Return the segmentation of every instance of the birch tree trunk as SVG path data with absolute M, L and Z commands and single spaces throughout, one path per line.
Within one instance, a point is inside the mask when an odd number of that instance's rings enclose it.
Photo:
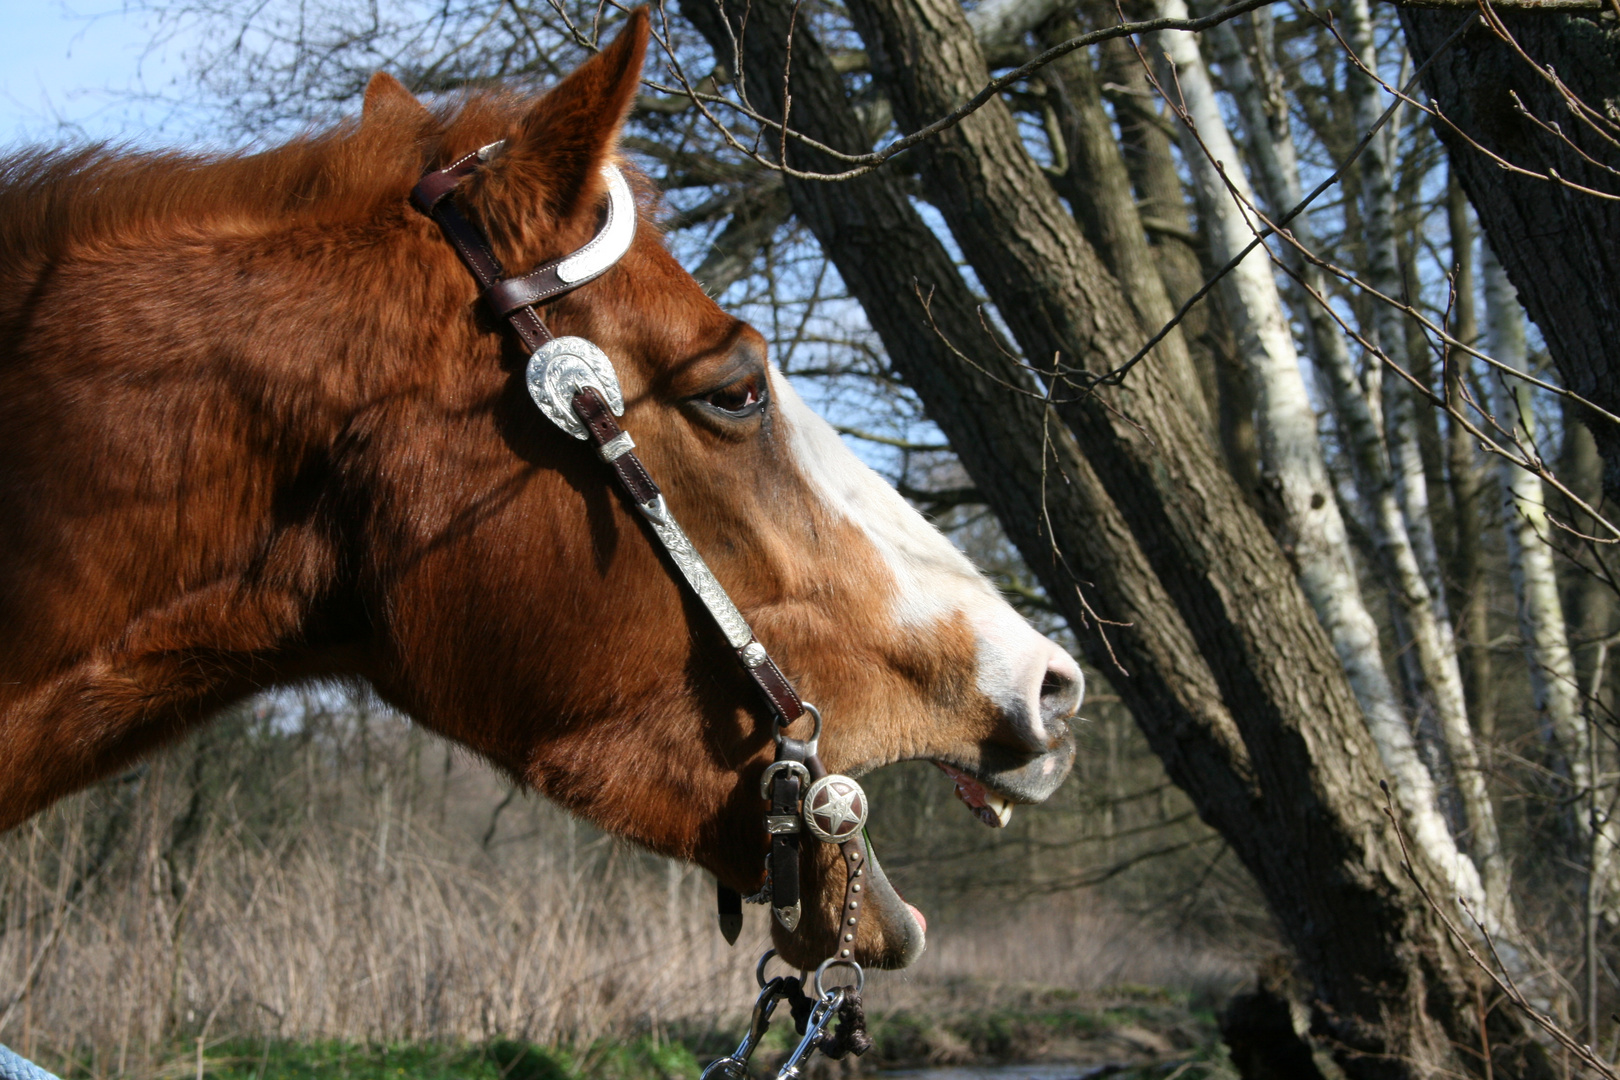
M 1515 591 L 1520 631 L 1531 680 L 1536 710 L 1552 745 L 1556 772 L 1562 773 L 1571 790 L 1561 793 L 1568 804 L 1575 837 L 1590 834 L 1592 779 L 1588 733 L 1581 714 L 1581 696 L 1568 639 L 1540 477 L 1505 460 L 1499 466 L 1510 569 Z M 1522 309 L 1504 271 L 1487 244 L 1484 265 L 1490 355 L 1515 371 L 1529 372 Z M 1532 454 L 1541 455 L 1528 384 L 1494 371 L 1488 379 L 1496 422 Z M 1594 849 L 1594 892 L 1609 891 L 1604 878 L 1610 855 L 1607 844 Z
M 1364 403 L 1355 403 L 1341 373 L 1330 372 L 1330 382 L 1343 389 L 1354 433 L 1355 455 L 1368 497 L 1398 606 L 1443 731 L 1471 831 L 1471 850 L 1480 870 L 1490 911 L 1506 914 L 1510 878 L 1467 710 L 1453 630 L 1445 612 L 1427 503 L 1426 484 L 1412 413 L 1415 398 L 1397 374 L 1384 372 L 1387 451 L 1379 444 L 1377 432 L 1364 429 L 1371 416 Z M 1375 137 L 1366 149 L 1362 171 L 1369 252 L 1369 284 L 1393 299 L 1402 295 L 1394 237 L 1394 191 L 1386 143 Z M 1347 0 L 1344 10 L 1348 42 L 1369 69 L 1377 71 L 1377 57 L 1368 0 Z M 1405 314 L 1386 304 L 1376 303 L 1374 321 L 1378 347 L 1389 357 L 1404 357 Z M 1368 76 L 1353 72 L 1349 79 L 1358 129 L 1366 131 L 1376 124 L 1382 112 L 1379 86 Z
M 1382 377 L 1384 424 L 1391 467 L 1412 544 L 1439 618 L 1447 618 L 1440 565 L 1430 512 L 1416 417 L 1417 404 L 1412 387 L 1399 375 L 1385 368 Z M 1367 244 L 1367 281 L 1375 290 L 1392 299 L 1401 300 L 1407 292 L 1402 278 L 1396 234 L 1396 202 L 1392 146 L 1394 122 L 1372 139 L 1360 159 Z M 1375 73 L 1380 69 L 1375 30 L 1368 0 L 1347 0 L 1344 10 L 1347 42 L 1366 68 Z M 1370 338 L 1386 356 L 1401 364 L 1407 357 L 1407 319 L 1404 313 L 1388 303 L 1374 302 Z M 1365 132 L 1375 126 L 1385 108 L 1381 88 L 1371 76 L 1351 70 L 1347 79 L 1357 131 Z M 1449 705 L 1440 704 L 1443 724 L 1452 721 L 1443 715 Z M 1449 691 L 1430 687 L 1437 697 Z M 1459 695 L 1457 705 L 1465 707 Z
M 1376 626 L 1363 603 L 1339 512 L 1328 486 L 1336 550 L 1321 561 L 1332 565 L 1314 584 L 1329 588 L 1336 573 L 1349 575 L 1340 594 L 1320 600 L 1301 560 L 1301 582 L 1333 640 L 1416 841 L 1450 877 L 1450 888 L 1476 911 L 1488 911 L 1498 917 L 1493 931 L 1510 931 L 1516 922 L 1504 898 L 1487 906 L 1479 871 L 1458 846 L 1447 825 L 1433 777 L 1421 757 L 1380 652 Z M 1290 210 L 1302 197 L 1295 149 L 1285 110 L 1268 99 L 1269 72 L 1261 65 L 1258 79 L 1229 24 L 1221 24 L 1204 34 L 1220 62 L 1224 80 L 1243 116 L 1258 180 L 1273 216 Z M 1212 98 L 1194 112 L 1193 101 L 1210 83 L 1188 69 L 1197 46 L 1169 52 L 1180 87 L 1204 141 L 1236 185 L 1243 175 Z M 1337 325 L 1324 306 L 1303 295 L 1300 306 L 1318 364 L 1334 367 L 1354 395 L 1359 393 L 1349 354 Z M 1286 244 L 1281 255 L 1311 294 L 1326 296 L 1322 270 Z M 1242 266 L 1260 264 L 1266 282 L 1250 294 L 1276 306 L 1281 320 L 1280 300 L 1269 265 L 1257 250 Z M 1301 425 L 1297 434 L 1311 449 L 1310 474 L 1328 478 L 1312 416 L 1308 433 Z M 1220 180 L 1208 158 L 1193 145 L 1186 155 L 1201 183 Z M 1316 241 L 1309 218 L 1303 214 L 1288 225 L 1303 248 L 1315 250 Z M 1253 234 L 1230 237 L 1228 228 L 1215 227 L 1212 236 L 1238 243 L 1217 255 L 1218 260 L 1230 259 Z M 1296 356 L 1290 368 L 1304 411 L 1310 412 Z M 1223 202 L 1237 219 L 1241 208 L 1222 188 Z M 1257 64 L 1266 65 L 1266 35 L 1261 32 Z M 1262 443 L 1269 447 L 1267 414 L 1262 410 Z M 1264 375 L 1257 369 L 1256 383 L 1265 387 Z M 1375 430 L 1368 416 L 1362 428 Z M 1236 319 L 1239 304 L 1231 304 Z
M 1468 709 L 1480 736 L 1488 745 L 1494 731 L 1494 704 L 1491 680 L 1487 592 L 1482 569 L 1481 538 L 1484 479 L 1475 440 L 1461 423 L 1451 417 L 1447 439 L 1448 475 L 1457 540 L 1454 550 L 1453 578 L 1457 630 L 1464 643 L 1459 657 L 1463 662 Z M 1475 304 L 1474 235 L 1469 209 L 1453 168 L 1448 168 L 1447 216 L 1455 296 L 1452 333 L 1460 341 L 1475 346 L 1478 333 Z M 1445 396 L 1458 410 L 1467 411 L 1463 395 L 1474 360 L 1465 350 L 1452 349 L 1445 378 Z

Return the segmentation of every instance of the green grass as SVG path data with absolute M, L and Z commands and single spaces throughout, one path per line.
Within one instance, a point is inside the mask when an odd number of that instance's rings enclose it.
M 460 1047 L 429 1044 L 363 1045 L 333 1041 L 303 1042 L 244 1040 L 217 1045 L 206 1052 L 202 1068 L 206 1080 L 587 1080 L 691 1080 L 700 1072 L 695 1056 L 683 1045 L 644 1038 L 628 1042 L 603 1041 L 584 1048 L 550 1048 L 508 1039 L 483 1046 Z M 179 1056 L 166 1072 L 180 1075 L 188 1060 Z M 182 1075 L 196 1075 L 187 1067 Z
M 876 1012 L 868 1016 L 875 1045 L 861 1063 L 868 1070 L 935 1063 L 1016 1062 L 1054 1053 L 1136 1058 L 1121 1078 L 1152 1080 L 1187 1065 L 1186 1077 L 1230 1075 L 1211 1013 L 1191 1008 L 1185 997 L 1133 986 L 1089 1002 L 1070 991 L 1036 988 L 1003 997 L 993 1006 Z M 479 1044 L 416 1043 L 364 1044 L 350 1042 L 237 1039 L 208 1046 L 201 1064 L 204 1080 L 698 1080 L 700 1062 L 731 1051 L 741 1033 L 740 1024 L 723 1030 L 675 1028 L 662 1038 L 602 1039 L 586 1045 L 546 1046 L 511 1039 Z M 166 1054 L 130 1074 L 152 1080 L 194 1080 L 198 1073 L 194 1046 L 177 1040 Z M 783 1059 L 797 1040 L 786 1009 L 780 1011 L 754 1060 L 761 1072 Z M 1167 1038 L 1162 1061 L 1151 1063 L 1119 1043 L 1096 1042 L 1130 1027 Z M 89 1061 L 41 1060 L 67 1080 L 106 1075 Z

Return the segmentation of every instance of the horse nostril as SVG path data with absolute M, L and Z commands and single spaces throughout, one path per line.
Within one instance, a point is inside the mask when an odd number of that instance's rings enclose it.
M 1040 712 L 1043 722 L 1049 725 L 1057 721 L 1065 720 L 1074 714 L 1081 702 L 1084 684 L 1083 676 L 1072 659 L 1065 654 L 1060 654 L 1049 663 L 1040 687 Z

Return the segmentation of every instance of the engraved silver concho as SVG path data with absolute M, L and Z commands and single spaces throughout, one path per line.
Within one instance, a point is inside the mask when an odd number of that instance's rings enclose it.
M 571 406 L 574 396 L 586 386 L 595 387 L 615 416 L 623 416 L 624 408 L 622 393 L 612 363 L 603 351 L 586 339 L 569 336 L 555 339 L 543 345 L 532 354 L 527 366 L 526 379 L 530 394 L 543 413 L 566 432 L 581 440 L 588 439 L 588 431 Z
M 858 835 L 867 818 L 868 808 L 866 797 L 860 785 L 850 777 L 838 774 L 829 774 L 811 784 L 803 799 L 802 815 L 808 829 L 819 839 L 827 843 L 842 844 Z

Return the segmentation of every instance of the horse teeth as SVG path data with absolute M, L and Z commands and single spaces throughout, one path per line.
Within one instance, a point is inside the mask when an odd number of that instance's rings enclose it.
M 984 796 L 984 805 L 979 808 L 979 815 L 982 821 L 987 825 L 994 828 L 1006 827 L 1010 821 L 1013 809 L 1012 804 L 996 795 L 987 792 Z
M 983 823 L 992 828 L 1005 827 L 1010 821 L 1012 813 L 1012 803 L 990 792 L 976 780 L 957 770 L 936 761 L 937 766 L 955 781 L 956 795 Z
M 999 822 L 999 827 L 1006 827 L 1010 822 L 1013 811 L 1013 804 L 1005 800 L 996 799 L 993 795 L 992 798 L 998 805 L 993 806 L 996 812 Z

